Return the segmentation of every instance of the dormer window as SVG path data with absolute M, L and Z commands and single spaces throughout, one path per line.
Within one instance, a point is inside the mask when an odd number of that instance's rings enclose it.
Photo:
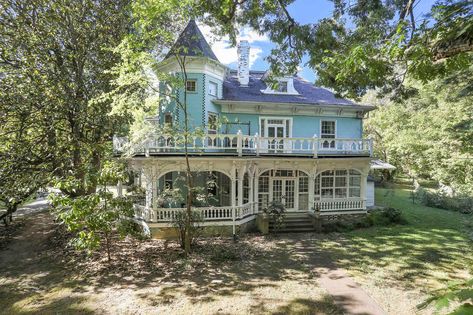
M 267 88 L 264 90 L 260 90 L 264 94 L 268 94 L 289 95 L 300 95 L 294 87 L 294 78 L 292 77 L 283 77 L 281 78 L 276 78 L 277 82 L 273 84 L 267 83 Z

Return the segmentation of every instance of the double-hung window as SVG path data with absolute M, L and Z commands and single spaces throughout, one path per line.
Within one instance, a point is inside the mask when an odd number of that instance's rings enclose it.
M 335 148 L 335 140 L 329 140 L 331 139 L 335 139 L 336 137 L 336 122 L 334 121 L 321 121 L 321 129 L 322 147 L 325 148 Z
M 218 96 L 217 93 L 218 86 L 217 83 L 213 82 L 209 82 L 209 95 L 217 97 Z
M 186 91 L 189 92 L 196 92 L 197 90 L 197 81 L 195 80 L 187 80 L 186 83 Z

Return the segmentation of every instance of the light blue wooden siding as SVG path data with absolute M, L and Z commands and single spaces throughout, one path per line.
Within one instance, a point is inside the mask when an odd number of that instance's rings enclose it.
M 210 75 L 206 74 L 205 77 L 205 110 L 206 108 L 205 117 L 205 125 L 207 125 L 208 119 L 208 112 L 212 112 L 217 114 L 221 116 L 220 111 L 221 113 L 220 105 L 215 104 L 211 101 L 215 99 L 220 99 L 222 98 L 223 90 L 223 84 L 222 80 Z M 216 83 L 217 85 L 217 96 L 213 96 L 209 94 L 209 88 L 210 82 Z
M 292 116 L 293 120 L 293 124 L 292 137 L 313 137 L 315 133 L 320 138 L 320 125 L 322 120 L 336 120 L 336 132 L 338 138 L 362 138 L 362 119 L 354 118 L 337 117 L 303 116 Z M 221 116 L 226 116 L 229 122 L 250 122 L 250 132 L 253 136 L 257 131 L 259 134 L 259 119 L 260 115 L 246 114 L 233 114 L 225 113 Z M 229 125 L 228 129 L 228 133 L 236 133 L 240 128 L 245 135 L 248 131 L 248 127 L 244 125 Z M 290 116 L 283 116 L 261 115 L 261 117 L 292 117 Z
M 189 80 L 196 80 L 197 84 L 196 92 L 188 92 L 187 97 L 189 120 L 189 125 L 191 129 L 199 127 L 204 128 L 207 124 L 209 111 L 220 114 L 220 105 L 217 105 L 212 102 L 216 97 L 209 94 L 209 83 L 213 82 L 217 84 L 217 98 L 222 98 L 223 88 L 223 84 L 222 80 L 208 74 L 196 73 L 188 73 L 187 76 Z M 176 120 L 181 124 L 183 123 L 184 119 L 183 111 L 176 108 L 175 102 L 171 102 L 165 106 L 160 106 L 160 111 L 161 123 L 164 123 L 164 112 L 171 112 Z M 179 88 L 179 98 L 182 103 L 184 99 L 184 92 L 183 88 Z M 161 85 L 160 88 L 163 92 L 164 85 Z
M 232 124 L 223 124 L 221 128 L 220 132 L 224 133 L 235 134 L 240 130 L 245 134 L 253 135 L 259 131 L 259 117 L 293 117 L 292 137 L 312 137 L 315 135 L 320 136 L 320 130 L 321 120 L 336 120 L 336 132 L 338 138 L 362 138 L 362 119 L 355 118 L 310 116 L 294 116 L 247 114 L 239 114 L 221 113 L 220 105 L 215 104 L 211 101 L 216 97 L 209 94 L 209 82 L 217 83 L 217 97 L 221 98 L 223 93 L 222 80 L 207 74 L 197 73 L 188 73 L 188 79 L 192 79 L 196 80 L 197 84 L 196 92 L 188 92 L 187 96 L 189 120 L 189 126 L 191 129 L 198 128 L 206 128 L 208 117 L 208 112 L 213 112 L 219 114 L 221 119 L 225 118 Z M 175 107 L 175 102 L 171 102 L 165 106 L 160 106 L 159 112 L 162 124 L 164 121 L 164 112 L 170 112 L 173 114 L 174 120 L 181 124 L 185 121 L 183 111 Z M 182 102 L 184 98 L 182 87 L 179 92 L 179 98 Z M 162 90 L 163 85 L 159 86 Z M 236 124 L 238 122 L 243 124 Z
M 206 122 L 206 110 L 205 105 L 206 101 L 204 97 L 207 97 L 208 87 L 206 83 L 205 75 L 200 73 L 187 73 L 188 80 L 196 80 L 196 92 L 187 92 L 187 97 L 189 125 L 190 129 L 198 128 L 198 127 L 202 128 Z M 163 123 L 164 116 L 163 113 L 167 112 L 171 112 L 175 120 L 181 125 L 184 121 L 184 115 L 183 110 L 176 106 L 175 102 L 169 102 L 169 104 L 161 105 L 160 108 L 160 122 Z M 178 92 L 180 102 L 184 102 L 184 91 L 181 87 Z M 162 92 L 164 87 L 162 84 L 160 88 Z M 162 97 L 165 98 L 164 94 Z

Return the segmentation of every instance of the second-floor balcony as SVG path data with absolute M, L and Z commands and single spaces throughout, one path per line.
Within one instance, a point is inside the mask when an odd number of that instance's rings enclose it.
M 257 134 L 253 136 L 248 135 L 244 135 L 240 133 L 234 134 L 207 134 L 195 136 L 189 136 L 186 142 L 184 135 L 158 135 L 136 143 L 131 144 L 126 137 L 114 137 L 113 142 L 114 152 L 117 154 L 128 152 L 133 155 L 161 155 L 184 154 L 187 146 L 187 152 L 193 154 L 216 155 L 255 156 L 274 155 L 291 155 L 308 156 L 316 158 L 319 156 L 334 156 L 338 155 L 353 156 L 372 156 L 372 139 L 334 138 L 319 138 L 315 136 L 310 138 L 288 137 L 261 137 Z

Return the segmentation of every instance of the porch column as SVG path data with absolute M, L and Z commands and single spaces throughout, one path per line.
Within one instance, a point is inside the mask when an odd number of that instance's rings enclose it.
M 360 197 L 363 201 L 364 199 L 364 205 L 363 209 L 366 209 L 366 201 L 367 197 L 366 195 L 367 179 L 368 173 L 363 172 L 361 175 L 360 192 Z
M 253 174 L 250 174 L 249 177 L 249 202 L 251 206 L 252 212 L 253 213 L 255 212 L 255 208 L 253 203 L 254 201 L 254 178 Z
M 234 172 L 232 172 L 231 183 L 231 196 L 232 216 L 232 222 L 233 220 L 232 226 L 232 230 L 234 238 L 235 237 L 236 231 L 235 222 L 236 208 L 236 188 L 235 190 L 236 182 L 236 178 Z
M 238 187 L 238 204 L 239 206 L 243 205 L 243 190 L 244 172 L 239 171 L 238 175 L 238 179 L 237 183 Z
M 146 188 L 145 195 L 145 205 L 147 209 L 151 208 L 153 203 L 153 181 L 150 179 L 152 178 L 145 178 L 145 190 Z
M 254 186 L 253 184 L 254 190 L 254 199 L 255 203 L 254 208 L 255 213 L 258 213 L 259 211 L 259 191 L 258 193 L 259 185 L 259 181 L 258 170 L 255 171 L 254 182 Z
M 312 211 L 312 209 L 314 206 L 314 199 L 315 193 L 314 195 L 315 181 L 315 174 L 309 174 L 308 181 L 309 179 L 308 188 L 308 211 Z

